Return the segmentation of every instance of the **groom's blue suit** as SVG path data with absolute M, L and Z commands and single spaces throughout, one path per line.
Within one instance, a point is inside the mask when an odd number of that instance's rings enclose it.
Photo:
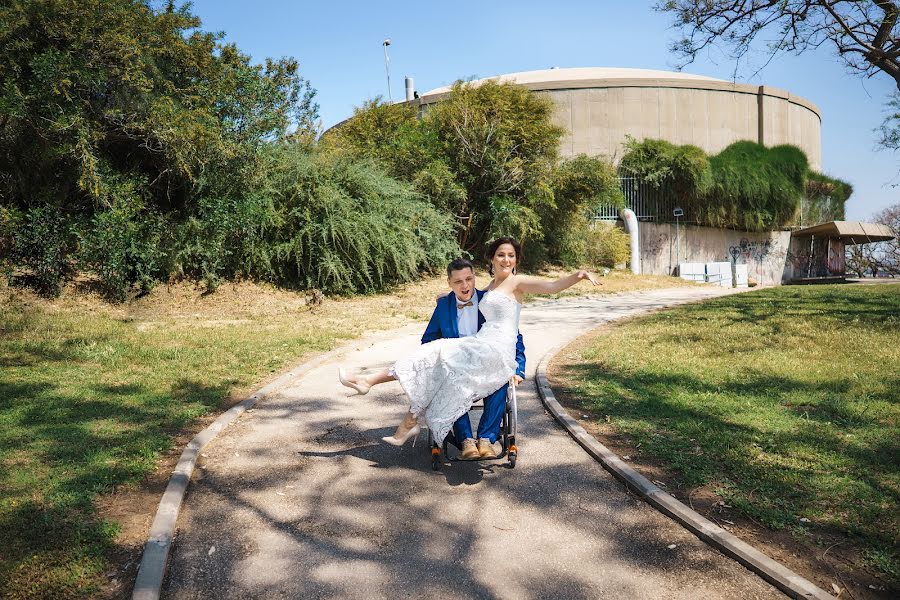
M 442 338 L 459 338 L 457 310 L 457 297 L 451 292 L 439 300 L 421 340 L 423 344 Z M 498 439 L 503 412 L 505 408 L 508 383 L 484 400 L 484 410 L 478 426 L 478 437 L 487 438 L 493 443 Z M 452 433 L 447 440 L 457 445 L 466 438 L 474 438 L 468 414 L 464 414 L 454 424 Z M 516 348 L 517 374 L 524 379 L 526 358 L 522 335 L 518 333 Z M 485 320 L 479 309 L 477 328 L 480 330 Z M 485 291 L 476 290 L 478 301 L 481 302 Z

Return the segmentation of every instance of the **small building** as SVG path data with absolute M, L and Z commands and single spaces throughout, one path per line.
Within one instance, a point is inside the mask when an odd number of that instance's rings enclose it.
M 882 224 L 865 223 L 856 221 L 833 221 L 794 231 L 791 235 L 789 255 L 792 259 L 785 265 L 784 282 L 807 283 L 834 281 L 839 281 L 846 278 L 845 250 L 848 245 L 862 244 L 892 240 L 894 236 L 890 228 Z

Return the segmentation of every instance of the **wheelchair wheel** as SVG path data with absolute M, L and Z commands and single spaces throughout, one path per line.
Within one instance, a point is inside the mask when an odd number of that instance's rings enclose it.
M 510 467 L 515 468 L 517 459 L 518 451 L 515 441 L 516 439 L 517 417 L 517 408 L 516 387 L 511 383 L 508 390 L 506 417 L 506 425 L 504 435 L 506 441 L 507 457 Z

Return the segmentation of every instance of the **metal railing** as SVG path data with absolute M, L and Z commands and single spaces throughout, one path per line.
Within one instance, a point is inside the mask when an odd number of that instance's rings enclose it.
M 625 198 L 626 207 L 632 210 L 639 221 L 654 221 L 667 222 L 671 220 L 675 203 L 674 199 L 635 176 L 627 175 L 620 175 L 619 184 Z M 616 220 L 619 216 L 619 209 L 612 206 L 601 206 L 593 216 L 598 220 Z

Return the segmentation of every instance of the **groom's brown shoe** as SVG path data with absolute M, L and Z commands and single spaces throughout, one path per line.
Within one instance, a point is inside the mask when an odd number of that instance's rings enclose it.
M 492 442 L 487 438 L 480 438 L 477 443 L 477 447 L 479 454 L 480 458 L 485 459 L 490 459 L 497 458 L 497 454 L 495 450 Z
M 481 455 L 474 439 L 468 438 L 463 441 L 461 447 L 461 459 L 468 460 L 479 459 Z

